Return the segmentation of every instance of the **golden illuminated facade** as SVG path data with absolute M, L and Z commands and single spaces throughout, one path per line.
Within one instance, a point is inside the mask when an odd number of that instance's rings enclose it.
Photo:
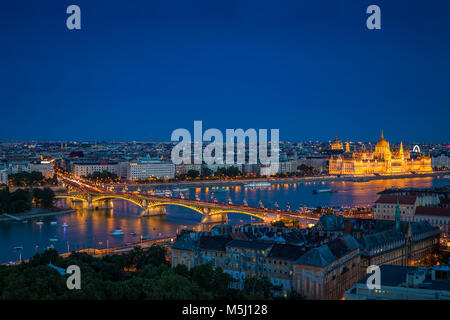
M 391 151 L 389 144 L 384 138 L 382 132 L 381 138 L 377 143 L 374 152 L 364 150 L 351 152 L 347 142 L 345 153 L 341 155 L 332 155 L 329 162 L 329 173 L 339 175 L 355 175 L 378 174 L 385 174 L 385 175 L 415 172 L 420 173 L 432 172 L 431 161 L 431 157 L 421 154 L 415 158 L 411 158 L 409 151 L 404 151 L 402 143 L 397 151 Z
M 343 150 L 343 143 L 337 139 L 337 136 L 335 136 L 335 140 L 331 143 L 331 149 L 334 150 Z

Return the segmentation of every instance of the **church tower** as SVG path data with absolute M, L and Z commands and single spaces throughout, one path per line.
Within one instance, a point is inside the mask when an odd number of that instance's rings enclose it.
M 346 153 L 350 153 L 350 148 L 348 140 L 346 143 L 345 152 Z

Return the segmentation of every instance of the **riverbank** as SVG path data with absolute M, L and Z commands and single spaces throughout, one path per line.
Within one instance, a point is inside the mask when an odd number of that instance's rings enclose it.
M 23 221 L 29 219 L 47 216 L 57 216 L 72 213 L 77 211 L 75 209 L 65 208 L 64 209 L 58 208 L 43 209 L 41 208 L 33 208 L 33 209 L 27 212 L 20 213 L 12 215 L 10 215 L 18 219 L 15 219 L 4 215 L 0 215 L 0 222 L 16 221 L 17 220 Z
M 152 187 L 156 188 L 161 187 L 199 187 L 210 186 L 233 185 L 243 185 L 248 183 L 257 182 L 282 183 L 312 182 L 331 181 L 345 181 L 355 179 L 364 181 L 412 178 L 438 177 L 450 174 L 450 171 L 441 171 L 422 174 L 407 174 L 383 176 L 324 176 L 302 177 L 283 177 L 259 178 L 237 179 L 208 180 L 184 181 L 170 182 L 144 183 L 134 183 L 120 184 L 104 185 L 119 188 L 128 187 L 134 187 L 138 188 L 147 187 Z

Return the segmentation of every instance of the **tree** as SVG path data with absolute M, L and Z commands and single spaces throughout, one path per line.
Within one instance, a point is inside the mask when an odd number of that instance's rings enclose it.
M 199 171 L 195 170 L 191 170 L 193 169 L 189 170 L 188 169 L 187 176 L 188 177 L 192 179 L 194 179 L 198 177 L 199 175 Z
M 244 284 L 243 294 L 246 299 L 254 300 L 267 299 L 272 298 L 272 289 L 273 287 L 270 281 L 266 277 L 258 278 L 253 276 L 245 279 Z
M 55 195 L 52 189 L 48 188 L 44 188 L 42 192 L 41 205 L 42 208 L 49 208 L 53 207 L 54 199 Z
M 201 176 L 204 177 L 208 177 L 212 176 L 213 172 L 210 168 L 206 167 L 203 167 L 201 170 Z
M 17 189 L 16 191 L 10 194 L 10 204 L 9 211 L 12 213 L 17 213 L 27 211 L 31 209 L 32 196 L 31 192 L 28 191 L 23 189 Z
M 37 206 L 44 208 L 49 208 L 53 207 L 54 199 L 54 191 L 49 188 L 39 189 L 41 188 L 37 188 L 33 189 L 33 199 Z
M 3 213 L 8 211 L 10 207 L 10 195 L 9 188 L 7 187 L 0 190 L 0 213 Z

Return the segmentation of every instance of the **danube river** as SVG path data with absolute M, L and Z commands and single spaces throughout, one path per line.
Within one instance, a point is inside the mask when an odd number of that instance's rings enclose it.
M 167 207 L 167 216 L 139 217 L 142 209 L 131 203 L 123 200 L 114 200 L 112 208 L 107 209 L 89 210 L 79 208 L 76 212 L 59 216 L 31 219 L 26 223 L 14 221 L 0 222 L 0 263 L 19 260 L 19 254 L 26 259 L 52 245 L 61 253 L 69 251 L 87 248 L 104 248 L 121 244 L 138 242 L 141 236 L 173 235 L 181 228 L 198 225 L 201 219 L 201 215 L 186 208 L 171 206 Z M 269 188 L 254 189 L 241 186 L 234 186 L 190 188 L 182 194 L 185 198 L 207 200 L 216 199 L 220 202 L 227 202 L 231 201 L 236 204 L 244 204 L 244 200 L 251 206 L 259 206 L 259 200 L 266 207 L 274 207 L 285 208 L 288 204 L 292 210 L 297 210 L 301 206 L 311 207 L 324 206 L 372 206 L 377 197 L 376 193 L 391 187 L 426 187 L 450 185 L 450 179 L 432 177 L 412 178 L 374 180 L 363 182 L 339 181 L 321 182 L 313 183 L 309 182 L 282 184 L 273 183 Z M 229 214 L 230 223 L 237 224 L 250 221 L 251 217 L 235 214 Z M 331 189 L 337 192 L 332 193 L 312 194 L 313 189 Z M 124 230 L 124 235 L 117 237 L 109 234 L 117 228 Z M 64 200 L 58 200 L 58 206 L 67 206 Z M 15 250 L 14 247 L 23 247 L 23 250 Z M 174 196 L 179 196 L 180 192 L 173 192 Z M 67 223 L 69 227 L 62 227 L 63 223 Z M 40 220 L 44 224 L 37 224 Z

